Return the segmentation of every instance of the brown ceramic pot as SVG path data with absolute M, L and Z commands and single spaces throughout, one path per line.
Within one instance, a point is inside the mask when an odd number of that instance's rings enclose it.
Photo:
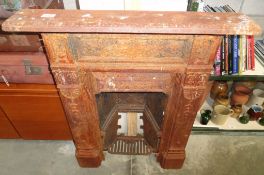
M 235 84 L 234 88 L 234 92 L 238 92 L 249 95 L 252 93 L 252 90 L 246 86 L 239 84 Z
M 218 94 L 227 94 L 228 90 L 228 85 L 226 81 L 214 81 L 213 85 L 210 92 L 210 96 L 213 100 L 214 99 L 216 98 Z
M 250 89 L 252 89 L 256 86 L 257 82 L 255 81 L 242 81 L 237 84 L 239 84 L 243 85 L 249 88 Z
M 234 86 L 234 90 L 231 97 L 231 105 L 239 105 L 237 104 L 243 105 L 247 103 L 249 99 L 249 97 L 252 92 L 253 91 L 249 88 L 241 84 L 235 84 Z
M 242 105 L 246 104 L 249 99 L 249 95 L 241 92 L 234 92 L 231 97 L 231 105 L 240 105 L 238 104 Z

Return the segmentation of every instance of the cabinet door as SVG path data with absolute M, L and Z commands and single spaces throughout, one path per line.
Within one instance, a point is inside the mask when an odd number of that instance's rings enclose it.
M 24 139 L 37 139 L 62 140 L 71 139 L 71 136 L 67 121 L 66 120 L 63 108 L 57 91 L 54 85 L 23 84 L 11 84 L 11 86 L 9 87 L 0 86 L 0 105 L 20 135 Z
M 9 121 L 5 114 L 1 108 L 0 106 L 0 136 L 1 140 L 3 137 L 3 139 L 12 138 L 19 138 L 19 135 L 18 134 L 12 125 Z

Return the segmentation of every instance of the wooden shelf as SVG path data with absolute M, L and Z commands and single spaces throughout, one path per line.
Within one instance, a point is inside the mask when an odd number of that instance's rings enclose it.
M 200 124 L 200 113 L 198 110 L 197 116 L 194 122 L 193 127 L 193 128 L 198 129 L 200 128 L 202 130 L 219 130 L 238 131 L 259 131 L 264 132 L 264 126 L 262 126 L 256 121 L 248 121 L 250 122 L 246 124 L 242 124 L 235 118 L 229 117 L 225 125 L 217 125 L 213 123 L 210 120 L 209 123 L 206 125 L 204 125 Z M 212 110 L 212 108 L 213 100 L 209 97 L 207 97 L 207 98 L 201 109 L 208 109 Z M 243 112 L 247 111 L 248 107 L 247 106 L 243 106 Z
M 251 81 L 249 80 L 256 81 L 264 81 L 264 75 L 227 75 L 223 76 L 210 76 L 209 80 L 216 80 L 231 81 Z
M 263 132 L 264 130 L 264 126 L 261 126 L 258 122 L 254 121 L 251 121 L 247 124 L 241 124 L 237 119 L 229 117 L 225 125 L 221 126 L 220 125 L 216 125 L 210 121 L 207 125 L 201 125 L 200 122 L 200 112 L 198 112 L 193 127 L 195 130 L 212 131 L 255 131 L 259 132 L 259 131 Z M 216 76 L 212 76 L 208 79 L 210 80 L 214 80 L 233 81 L 264 81 L 264 69 L 262 65 L 256 60 L 256 70 L 254 71 L 248 71 L 246 72 L 242 75 L 234 75 Z M 212 109 L 213 100 L 209 97 L 208 97 L 202 107 L 203 108 L 209 109 L 213 110 Z M 244 112 L 248 109 L 247 105 L 242 107 L 244 107 Z

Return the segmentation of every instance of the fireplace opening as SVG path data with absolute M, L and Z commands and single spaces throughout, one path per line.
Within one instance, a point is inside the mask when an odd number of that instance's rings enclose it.
M 158 147 L 160 139 L 160 129 L 162 125 L 163 118 L 166 105 L 167 101 L 167 96 L 163 93 L 131 93 L 115 92 L 107 93 L 109 92 L 104 92 L 96 95 L 97 106 L 99 114 L 100 120 L 100 126 L 104 148 L 107 152 L 114 154 L 145 155 L 149 154 L 153 152 L 157 152 Z

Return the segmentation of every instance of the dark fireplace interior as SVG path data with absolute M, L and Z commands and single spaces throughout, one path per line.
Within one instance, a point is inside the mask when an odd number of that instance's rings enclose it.
M 112 93 L 104 92 L 96 95 L 97 105 L 100 118 L 100 126 L 102 134 L 102 138 L 104 143 L 104 149 L 113 154 L 145 155 L 153 152 L 157 152 L 158 147 L 160 138 L 160 129 L 162 125 L 163 118 L 166 105 L 167 101 L 167 96 L 163 93 L 128 93 L 114 92 Z

